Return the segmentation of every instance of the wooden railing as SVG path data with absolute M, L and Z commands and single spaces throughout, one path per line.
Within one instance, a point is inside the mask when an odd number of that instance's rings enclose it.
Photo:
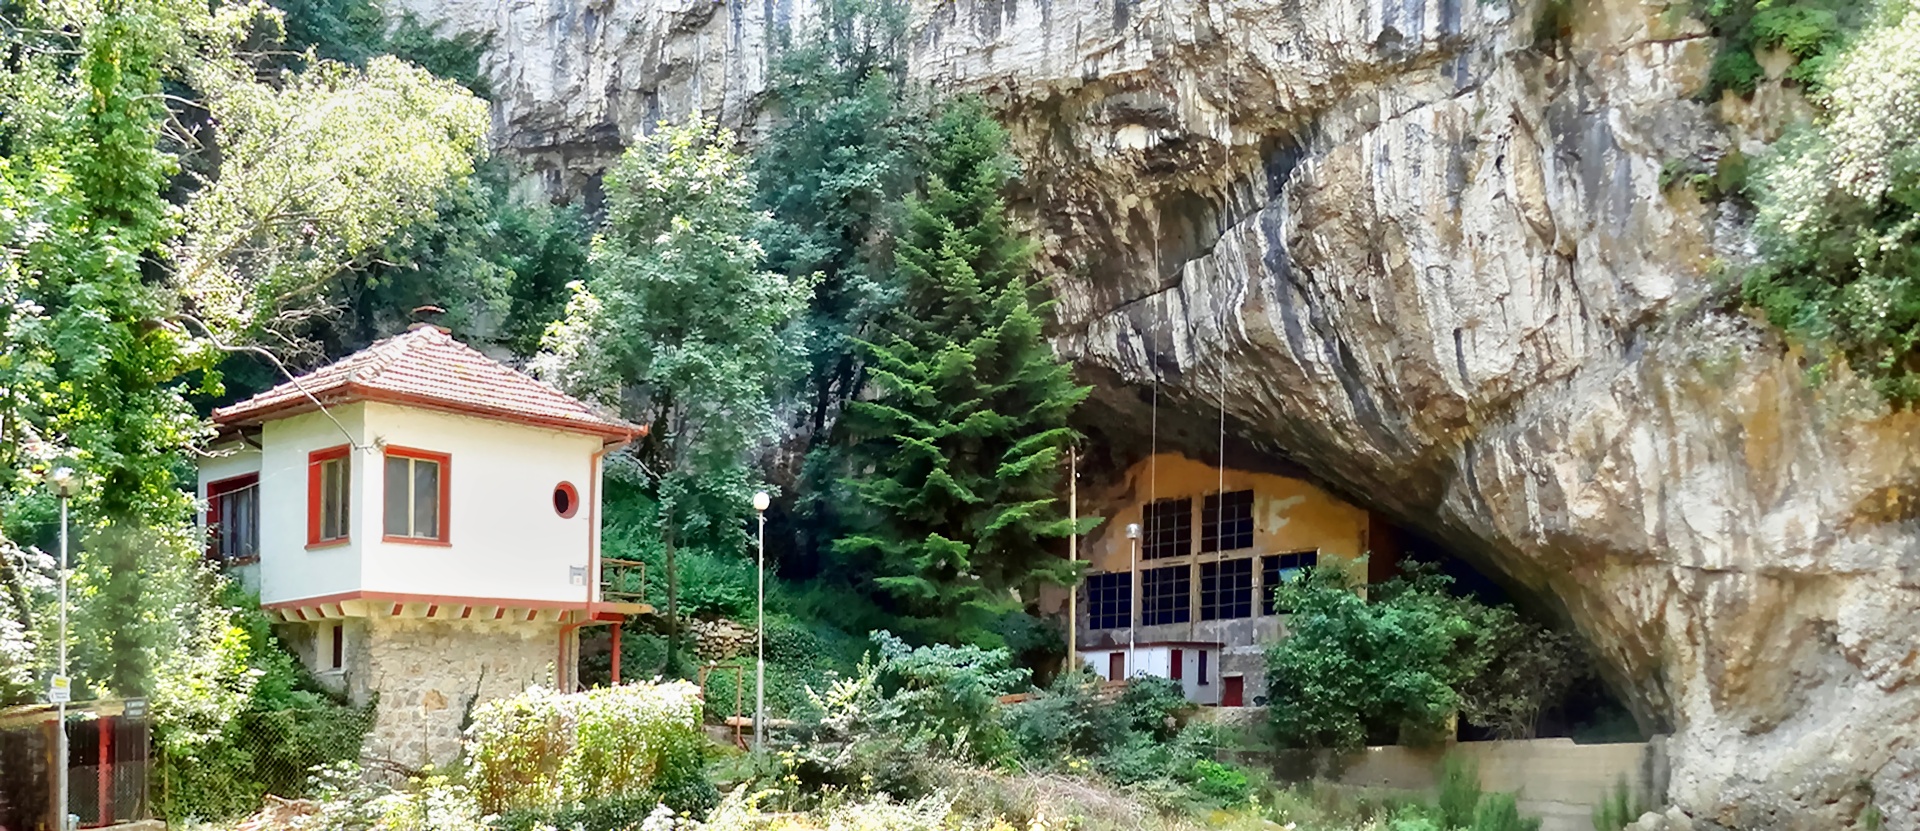
M 630 603 L 646 603 L 645 562 L 610 558 L 601 558 L 601 599 L 607 602 Z

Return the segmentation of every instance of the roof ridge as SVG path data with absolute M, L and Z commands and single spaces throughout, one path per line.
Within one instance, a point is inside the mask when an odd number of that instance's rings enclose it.
M 425 326 L 406 331 L 375 342 L 354 355 L 343 358 L 342 363 L 350 363 L 360 354 L 371 353 L 370 364 L 365 370 L 357 367 L 348 371 L 345 383 L 373 383 L 384 373 L 416 350 L 421 343 L 431 339 L 426 333 L 439 333 L 446 342 L 459 343 L 437 327 Z

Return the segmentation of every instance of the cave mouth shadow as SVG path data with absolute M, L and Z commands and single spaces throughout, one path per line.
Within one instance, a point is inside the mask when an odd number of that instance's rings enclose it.
M 1567 738 L 1581 744 L 1590 744 L 1643 741 L 1651 737 L 1642 730 L 1623 698 L 1606 681 L 1600 659 L 1585 636 L 1554 613 L 1557 601 L 1499 579 L 1439 543 L 1407 528 L 1397 529 L 1402 533 L 1400 563 L 1426 565 L 1449 579 L 1450 594 L 1471 599 L 1490 606 L 1509 605 L 1524 619 L 1553 631 L 1571 634 L 1583 665 L 1579 676 L 1562 700 L 1541 712 L 1534 738 Z M 1465 742 L 1494 740 L 1500 737 L 1491 729 L 1462 720 L 1458 724 L 1455 740 Z

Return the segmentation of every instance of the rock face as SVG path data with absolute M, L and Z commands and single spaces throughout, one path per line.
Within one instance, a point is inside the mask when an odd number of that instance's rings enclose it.
M 1249 451 L 1286 457 L 1348 493 L 1469 552 L 1557 604 L 1594 644 L 1649 725 L 1673 731 L 1670 798 L 1705 828 L 1844 828 L 1872 801 L 1892 828 L 1920 828 L 1920 415 L 1890 412 L 1845 376 L 1810 386 L 1801 357 L 1741 311 L 1721 263 L 1738 263 L 1745 247 L 1740 216 L 1662 181 L 1675 162 L 1712 160 L 1732 146 L 1755 152 L 1794 97 L 1769 88 L 1753 104 L 1695 102 L 1716 45 L 1678 2 L 1620 0 L 924 0 L 915 7 L 912 74 L 949 89 L 979 91 L 1000 108 L 1028 165 L 1018 205 L 1032 220 L 1061 291 L 1058 347 L 1101 384 L 1108 424 L 1145 423 L 1144 389 L 1158 388 L 1164 442 L 1201 444 L 1220 408 Z M 696 109 L 750 126 L 772 44 L 809 18 L 802 0 L 401 0 L 398 6 L 454 30 L 492 33 L 498 144 L 532 171 L 525 186 L 595 197 L 597 173 L 637 130 Z

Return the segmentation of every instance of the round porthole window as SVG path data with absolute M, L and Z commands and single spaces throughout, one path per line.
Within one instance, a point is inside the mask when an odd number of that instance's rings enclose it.
M 580 500 L 576 489 L 571 483 L 562 482 L 555 487 L 552 497 L 554 509 L 558 515 L 564 518 L 572 518 L 577 512 Z

